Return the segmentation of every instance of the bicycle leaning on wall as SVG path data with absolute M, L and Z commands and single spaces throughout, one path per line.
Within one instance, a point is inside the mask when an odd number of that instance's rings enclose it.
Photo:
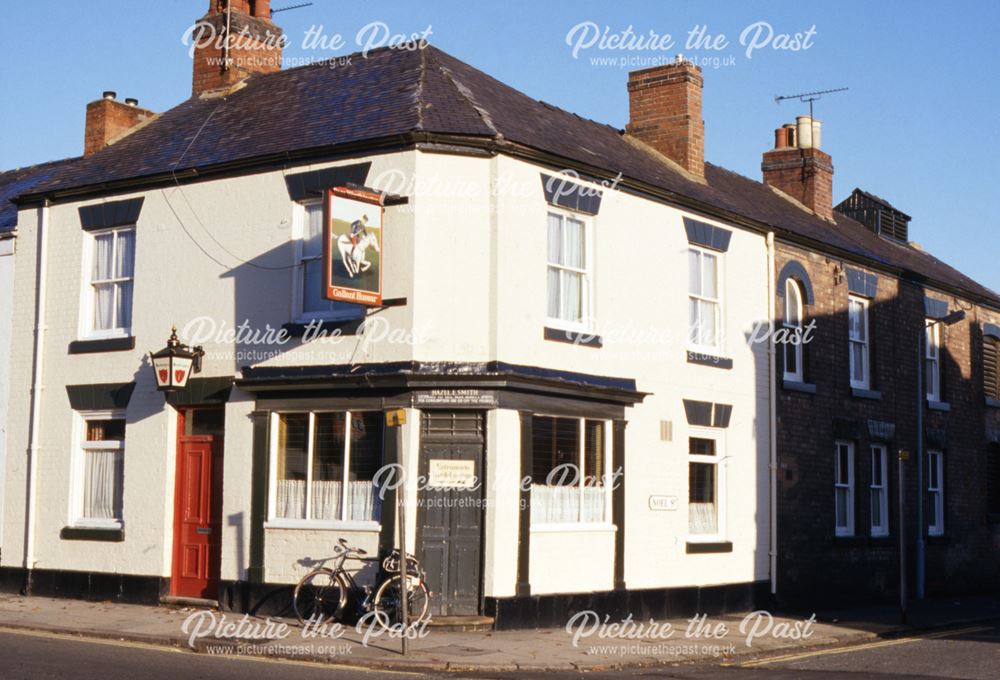
M 338 554 L 320 561 L 319 566 L 308 573 L 296 585 L 293 596 L 293 608 L 299 622 L 342 620 L 349 604 L 354 604 L 354 612 L 358 615 L 374 611 L 380 612 L 378 618 L 383 624 L 396 625 L 402 623 L 401 608 L 402 578 L 400 572 L 400 553 L 395 549 L 384 559 L 377 588 L 371 585 L 358 585 L 351 573 L 344 568 L 344 563 L 349 559 L 368 561 L 366 550 L 349 546 L 345 539 L 340 537 Z M 419 623 L 427 614 L 431 594 L 426 587 L 424 571 L 416 558 L 407 555 L 407 599 L 409 624 Z M 335 567 L 329 568 L 324 564 L 331 560 L 336 560 Z

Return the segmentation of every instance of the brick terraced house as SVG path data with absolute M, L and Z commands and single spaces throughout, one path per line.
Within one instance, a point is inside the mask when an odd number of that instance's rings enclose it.
M 640 618 L 745 609 L 769 602 L 892 595 L 897 564 L 896 452 L 910 450 L 905 499 L 909 551 L 916 551 L 917 461 L 922 458 L 927 592 L 996 589 L 1000 549 L 1000 407 L 997 377 L 1000 297 L 908 242 L 906 214 L 861 190 L 834 208 L 831 158 L 820 148 L 818 121 L 780 128 L 763 161 L 763 184 L 705 162 L 701 70 L 684 61 L 629 74 L 630 119 L 625 131 L 592 122 L 525 95 L 435 48 L 380 51 L 283 71 L 267 1 L 232 1 L 229 20 L 252 38 L 251 46 L 220 55 L 214 45 L 195 50 L 192 98 L 159 115 L 111 93 L 88 105 L 85 156 L 27 170 L 30 182 L 0 182 L 3 206 L 15 205 L 19 252 L 14 287 L 0 587 L 6 590 L 154 603 L 171 598 L 205 598 L 234 610 L 287 613 L 291 586 L 343 538 L 378 555 L 398 544 L 396 503 L 405 501 L 408 545 L 428 569 L 433 615 L 485 615 L 498 627 L 561 625 L 581 608 Z M 367 307 L 324 299 L 322 279 L 327 188 L 373 192 L 384 215 L 381 304 Z M 161 347 L 173 323 L 184 341 L 205 346 L 201 370 L 182 391 L 160 393 L 147 351 Z M 378 473 L 388 465 L 449 483 L 391 488 Z M 917 362 L 926 378 L 921 452 L 917 440 Z M 222 26 L 227 3 L 212 0 L 203 26 Z M 386 410 L 407 414 L 399 439 L 384 426 Z M 772 326 L 809 343 L 775 343 Z M 928 319 L 936 323 L 919 358 L 917 342 Z M 566 467 L 583 473 L 568 481 L 553 474 Z M 340 334 L 328 342 L 316 328 Z

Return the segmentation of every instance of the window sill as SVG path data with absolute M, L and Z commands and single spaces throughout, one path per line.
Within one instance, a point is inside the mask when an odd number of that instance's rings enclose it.
M 687 358 L 687 363 L 712 367 L 729 370 L 733 368 L 733 359 L 727 358 L 716 355 L 704 353 L 697 350 L 689 350 L 686 352 Z
M 112 527 L 68 526 L 61 529 L 59 537 L 63 540 L 75 540 L 109 542 L 122 542 L 124 539 L 124 530 L 122 526 Z
M 944 402 L 929 400 L 927 402 L 927 408 L 930 410 L 946 412 L 951 412 L 950 404 Z
M 382 525 L 377 521 L 324 521 L 281 519 L 275 519 L 264 522 L 264 529 L 318 530 L 325 531 L 331 530 L 380 531 Z
M 686 554 L 732 553 L 733 545 L 731 541 L 717 541 L 713 542 L 688 539 L 686 543 Z
M 851 391 L 853 397 L 858 398 L 876 400 L 882 400 L 882 392 L 873 390 L 853 387 L 852 386 Z
M 788 391 L 799 392 L 803 393 L 814 394 L 817 392 L 817 388 L 815 384 L 806 383 L 798 381 L 783 380 L 783 388 Z
M 547 326 L 544 329 L 543 336 L 545 340 L 560 342 L 582 346 L 598 348 L 603 347 L 603 339 L 599 336 L 595 334 L 583 331 L 568 330 Z
M 303 338 L 308 330 L 310 336 L 310 340 L 319 337 L 330 337 L 336 333 L 342 336 L 351 336 L 358 335 L 365 320 L 365 317 L 352 319 L 334 320 L 317 319 L 309 321 L 299 321 L 283 324 L 282 328 L 290 338 Z
M 68 349 L 68 354 L 77 354 L 96 353 L 118 351 L 127 351 L 135 349 L 135 336 L 126 336 L 122 337 L 77 340 L 70 342 Z
M 988 407 L 996 408 L 1000 409 L 1000 400 L 992 397 L 985 397 L 985 402 Z
M 533 533 L 568 533 L 591 532 L 606 532 L 613 533 L 617 531 L 617 527 L 613 524 L 605 523 L 540 523 L 531 525 L 530 530 Z

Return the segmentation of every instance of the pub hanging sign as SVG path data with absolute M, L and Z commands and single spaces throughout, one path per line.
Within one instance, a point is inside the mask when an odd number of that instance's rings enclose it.
M 375 192 L 345 187 L 326 189 L 324 211 L 323 291 L 326 299 L 378 307 L 382 303 L 382 250 L 383 204 L 382 195 Z

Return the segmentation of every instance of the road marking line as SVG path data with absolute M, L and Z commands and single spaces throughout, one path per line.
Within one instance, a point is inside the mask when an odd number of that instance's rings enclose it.
M 363 673 L 401 675 L 423 677 L 426 675 L 420 672 L 373 668 L 357 665 L 267 657 L 199 653 L 191 648 L 160 644 L 86 636 L 79 634 L 35 630 L 4 626 L 0 623 L 0 633 L 105 645 L 149 650 L 154 651 L 195 655 L 199 657 L 276 664 L 288 664 L 313 668 L 322 667 L 357 671 Z
M 953 635 L 991 630 L 992 626 L 979 626 L 960 629 L 955 629 L 922 635 L 855 645 L 851 645 L 829 649 L 819 650 L 808 652 L 788 654 L 780 656 L 734 664 L 739 667 L 752 667 L 825 655 L 840 654 L 911 643 L 929 639 L 935 639 Z

